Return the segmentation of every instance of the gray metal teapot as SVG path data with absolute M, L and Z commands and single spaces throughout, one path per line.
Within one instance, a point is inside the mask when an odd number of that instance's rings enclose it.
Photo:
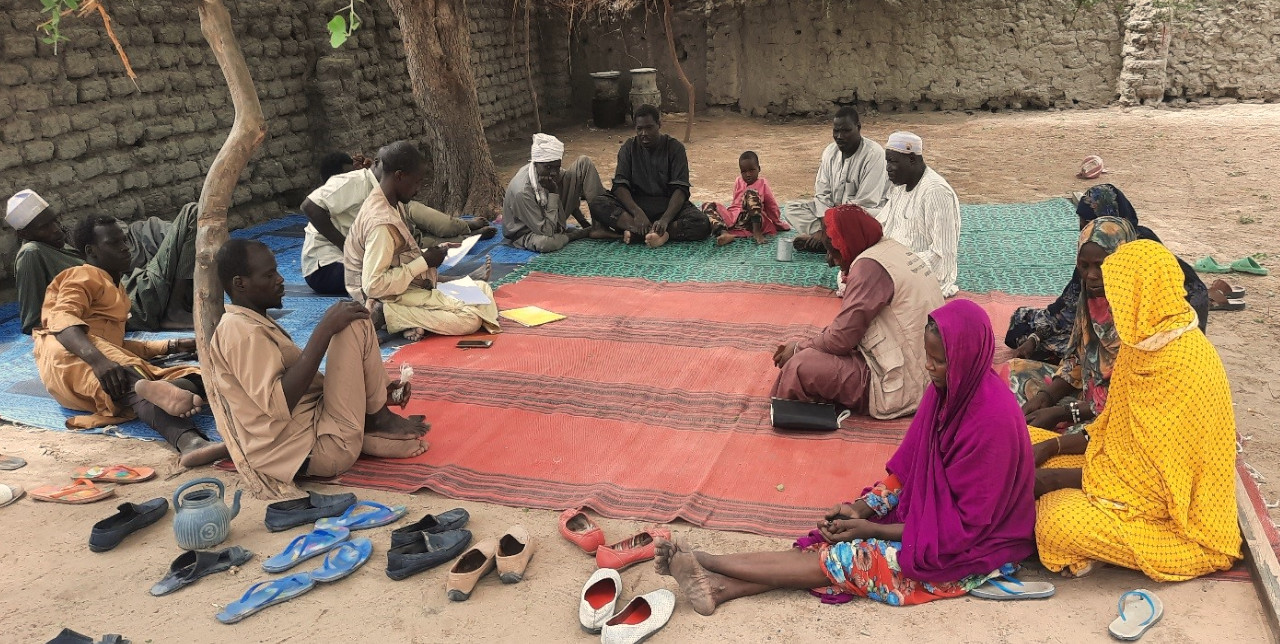
M 213 478 L 202 478 L 186 482 L 175 491 L 173 497 L 175 538 L 179 547 L 185 550 L 199 550 L 211 548 L 223 542 L 229 534 L 231 521 L 239 513 L 242 490 L 237 490 L 231 508 L 225 504 L 225 486 L 220 480 Z M 215 485 L 218 491 L 205 488 L 183 494 L 189 487 Z

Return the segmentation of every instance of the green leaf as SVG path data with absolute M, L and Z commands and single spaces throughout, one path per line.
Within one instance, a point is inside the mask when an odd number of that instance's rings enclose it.
M 362 25 L 362 21 L 358 15 L 352 12 L 351 17 L 351 21 L 350 32 L 353 33 Z
M 57 39 L 53 37 L 44 37 L 40 40 L 46 44 L 57 44 Z
M 55 9 L 59 5 L 59 0 L 41 0 L 43 6 L 45 11 L 50 11 Z
M 69 9 L 74 10 L 79 10 L 79 0 L 64 0 L 65 4 L 67 5 Z
M 348 37 L 345 20 L 341 15 L 336 15 L 327 23 L 327 27 L 330 33 L 330 43 L 332 48 L 339 48 L 347 41 Z

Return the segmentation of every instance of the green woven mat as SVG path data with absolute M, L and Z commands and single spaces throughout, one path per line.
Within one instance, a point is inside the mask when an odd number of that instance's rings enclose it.
M 655 250 L 641 245 L 626 246 L 619 242 L 577 241 L 557 252 L 540 255 L 498 281 L 497 285 L 517 281 L 532 271 L 566 275 L 644 278 L 655 281 L 741 282 L 836 287 L 836 270 L 827 266 L 823 253 L 795 253 L 793 262 L 776 261 L 776 239 L 760 247 L 748 240 L 740 240 L 720 248 L 710 240 L 694 243 L 672 243 Z M 959 287 L 978 293 L 995 290 L 1024 295 L 1056 295 L 1069 278 L 1075 263 L 1075 241 L 1078 227 L 1072 204 L 1061 198 L 1036 203 L 962 206 L 962 228 L 959 246 Z

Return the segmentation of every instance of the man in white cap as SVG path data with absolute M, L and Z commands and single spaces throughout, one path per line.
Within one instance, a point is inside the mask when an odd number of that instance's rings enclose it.
M 793 243 L 798 251 L 825 252 L 822 229 L 822 220 L 827 210 L 838 205 L 857 204 L 873 216 L 877 216 L 885 202 L 889 187 L 885 167 L 883 148 L 877 143 L 861 134 L 860 118 L 854 106 L 844 106 L 833 117 L 832 143 L 827 146 L 822 155 L 815 182 L 813 199 L 790 202 L 786 205 L 785 217 L 797 233 Z
M 958 244 L 961 222 L 958 197 L 946 180 L 924 163 L 922 139 L 911 132 L 895 132 L 889 138 L 885 154 L 887 175 L 893 186 L 889 191 L 887 204 L 876 217 L 883 226 L 885 236 L 894 239 L 911 250 L 927 264 L 940 285 L 944 298 L 956 294 Z
M 301 210 L 308 219 L 301 254 L 301 266 L 304 279 L 314 292 L 325 295 L 347 296 L 343 255 L 347 234 L 363 203 L 379 184 L 380 171 L 373 160 L 358 155 L 352 162 L 355 169 L 330 176 L 302 202 Z M 472 234 L 481 234 L 484 239 L 492 238 L 497 232 L 483 216 L 466 220 L 448 215 L 414 200 L 406 206 L 406 220 L 418 246 L 428 249 L 449 242 L 458 242 Z M 331 155 L 321 159 L 324 166 Z
M 131 254 L 131 263 L 121 282 L 131 301 L 128 330 L 192 329 L 192 303 L 197 204 L 191 203 L 184 206 L 172 223 L 153 217 L 123 226 Z M 55 210 L 32 189 L 19 192 L 8 200 L 5 220 L 22 244 L 15 257 L 15 280 L 23 332 L 28 334 L 39 324 L 46 288 L 63 270 L 85 264 L 82 254 L 66 245 L 66 236 Z
M 596 167 L 588 156 L 580 156 L 567 168 L 561 168 L 565 145 L 554 136 L 538 133 L 533 136 L 530 163 L 520 168 L 510 180 L 503 202 L 504 235 L 513 246 L 539 252 L 552 252 L 560 249 L 570 242 L 589 237 L 606 238 L 619 236 L 599 226 L 594 229 L 581 210 L 581 201 L 594 199 L 605 192 Z M 579 223 L 579 228 L 566 228 L 569 216 Z

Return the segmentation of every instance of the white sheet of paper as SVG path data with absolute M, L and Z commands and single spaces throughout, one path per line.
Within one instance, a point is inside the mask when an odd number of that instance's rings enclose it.
M 469 277 L 459 279 L 448 282 L 442 282 L 437 285 L 438 290 L 459 300 L 466 304 L 483 305 L 493 303 L 492 299 L 488 297 L 478 284 Z
M 473 235 L 464 239 L 459 247 L 449 249 L 445 259 L 438 270 L 447 270 L 455 265 L 464 258 L 480 239 L 480 235 Z

